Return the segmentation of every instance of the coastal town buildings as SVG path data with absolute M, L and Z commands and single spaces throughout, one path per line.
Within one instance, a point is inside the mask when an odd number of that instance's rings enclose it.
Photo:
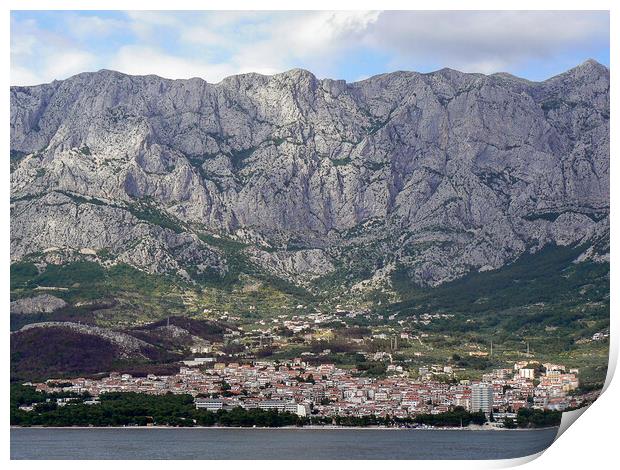
M 134 392 L 152 394 L 187 394 L 195 396 L 195 407 L 215 412 L 236 407 L 268 409 L 295 413 L 300 416 L 314 415 L 325 416 L 387 416 L 403 418 L 425 413 L 438 414 L 459 406 L 474 412 L 513 413 L 524 407 L 562 411 L 579 405 L 579 398 L 571 393 L 580 385 L 575 372 L 566 372 L 565 366 L 549 364 L 543 373 L 535 380 L 528 371 L 525 375 L 520 371 L 528 368 L 528 363 L 516 363 L 513 369 L 497 369 L 483 376 L 479 381 L 446 379 L 452 371 L 438 365 L 421 368 L 419 378 L 412 378 L 401 368 L 394 368 L 386 377 L 367 377 L 352 369 L 342 369 L 333 364 L 309 365 L 301 358 L 283 362 L 258 361 L 251 363 L 199 362 L 191 367 L 181 367 L 177 374 L 167 376 L 150 374 L 143 377 L 114 373 L 101 379 L 81 378 L 32 384 L 40 391 L 64 390 L 80 393 L 88 392 L 95 401 L 102 394 L 113 392 Z

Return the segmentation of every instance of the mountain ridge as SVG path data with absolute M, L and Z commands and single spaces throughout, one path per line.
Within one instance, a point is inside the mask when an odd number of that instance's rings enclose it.
M 294 73 L 310 74 L 315 80 L 326 80 L 334 82 L 343 82 L 349 84 L 354 84 L 373 79 L 387 75 L 398 74 L 409 74 L 430 75 L 439 73 L 443 71 L 455 72 L 460 74 L 477 75 L 488 77 L 496 76 L 514 79 L 534 84 L 541 83 L 580 69 L 591 68 L 595 68 L 605 72 L 609 71 L 608 67 L 594 59 L 588 58 L 579 64 L 565 71 L 542 80 L 531 80 L 506 72 L 495 72 L 487 74 L 480 72 L 464 72 L 450 67 L 446 67 L 428 72 L 420 72 L 409 70 L 397 70 L 377 74 L 358 80 L 350 82 L 344 79 L 323 78 L 319 78 L 309 70 L 299 67 L 295 67 L 284 71 L 271 74 L 264 74 L 256 72 L 248 72 L 230 75 L 223 78 L 218 82 L 210 82 L 198 76 L 183 78 L 168 78 L 155 74 L 147 74 L 139 75 L 122 72 L 113 69 L 103 68 L 96 71 L 87 71 L 78 73 L 70 76 L 64 79 L 55 79 L 50 82 L 41 83 L 32 85 L 11 85 L 11 88 L 30 88 L 59 83 L 82 75 L 86 76 L 100 74 L 117 74 L 122 76 L 135 77 L 150 77 L 173 82 L 176 81 L 188 81 L 197 80 L 210 85 L 217 85 L 226 80 L 244 76 L 268 78 L 281 75 L 288 75 Z
M 35 261 L 41 267 L 88 258 L 104 265 L 125 263 L 150 273 L 173 273 L 196 283 L 203 276 L 225 277 L 235 263 L 252 263 L 270 275 L 308 288 L 327 276 L 343 279 L 340 289 L 362 282 L 389 285 L 389 273 L 404 265 L 413 284 L 435 286 L 472 272 L 495 269 L 550 244 L 584 246 L 584 259 L 606 260 L 608 255 L 609 207 L 609 70 L 591 60 L 540 83 L 501 74 L 471 74 L 445 69 L 430 73 L 392 72 L 349 84 L 341 80 L 318 79 L 308 71 L 294 70 L 270 76 L 247 74 L 228 77 L 213 85 L 201 79 L 171 80 L 150 75 L 135 77 L 111 71 L 87 72 L 65 80 L 31 87 L 11 87 L 11 262 Z

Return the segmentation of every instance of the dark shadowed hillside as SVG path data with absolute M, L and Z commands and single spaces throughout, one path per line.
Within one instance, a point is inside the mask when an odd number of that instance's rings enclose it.
M 108 341 L 95 335 L 81 333 L 68 329 L 59 327 L 57 328 L 37 328 L 11 335 L 11 376 L 13 380 L 44 380 L 51 377 L 73 376 L 83 374 L 91 374 L 109 370 L 118 356 L 117 349 Z

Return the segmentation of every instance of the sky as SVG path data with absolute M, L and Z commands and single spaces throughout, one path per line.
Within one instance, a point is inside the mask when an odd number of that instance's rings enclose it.
M 296 68 L 308 69 L 318 77 L 358 81 L 377 74 L 401 70 L 428 72 L 448 67 L 467 72 L 491 73 L 506 72 L 532 80 L 543 80 L 577 65 L 591 57 L 609 67 L 609 13 L 602 11 L 401 11 L 203 11 L 197 12 L 145 11 L 12 11 L 11 16 L 11 85 L 32 85 L 65 78 L 81 72 L 109 69 L 136 75 L 154 74 L 172 79 L 198 77 L 214 83 L 230 75 L 252 72 L 272 74 Z

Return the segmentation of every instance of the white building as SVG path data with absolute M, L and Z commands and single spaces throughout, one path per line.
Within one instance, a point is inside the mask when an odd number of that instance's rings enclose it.
M 296 414 L 299 416 L 307 416 L 308 411 L 305 405 L 279 400 L 265 400 L 257 403 L 257 408 L 265 410 L 277 410 L 280 412 L 287 412 Z
M 535 376 L 535 372 L 534 369 L 528 368 L 523 368 L 519 370 L 519 376 L 528 379 L 533 380 Z
M 198 398 L 195 401 L 195 405 L 197 409 L 205 409 L 209 411 L 217 411 L 223 409 L 224 405 L 223 401 L 221 400 Z
M 485 383 L 471 385 L 471 412 L 477 412 L 481 411 L 487 414 L 491 414 L 493 407 L 493 385 Z

